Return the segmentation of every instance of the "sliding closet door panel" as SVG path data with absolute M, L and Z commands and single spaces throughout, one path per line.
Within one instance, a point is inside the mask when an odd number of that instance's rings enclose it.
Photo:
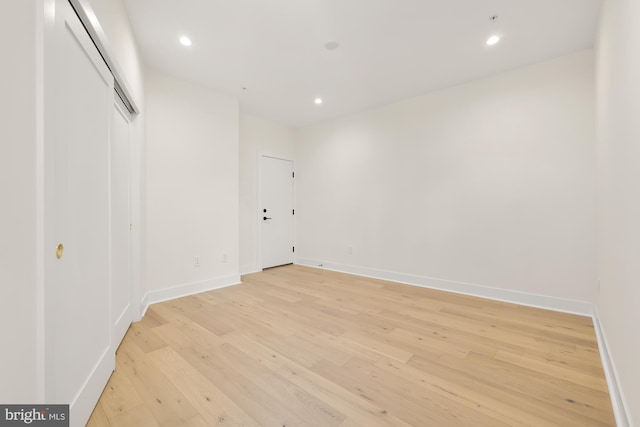
M 48 46 L 56 51 L 48 63 L 46 83 L 55 84 L 56 90 L 48 101 L 46 113 L 54 116 L 45 135 L 45 211 L 45 398 L 48 403 L 71 403 L 71 425 L 84 425 L 114 367 L 114 351 L 111 340 L 110 299 L 109 139 L 113 108 L 113 78 L 72 8 L 66 0 L 57 0 L 55 14 L 55 43 Z
M 112 238 L 111 255 L 112 264 L 111 289 L 111 310 L 113 326 L 113 346 L 117 348 L 132 321 L 132 290 L 130 261 L 131 257 L 130 244 L 130 122 L 127 112 L 116 97 L 116 104 L 114 108 L 114 116 L 111 140 L 111 234 Z

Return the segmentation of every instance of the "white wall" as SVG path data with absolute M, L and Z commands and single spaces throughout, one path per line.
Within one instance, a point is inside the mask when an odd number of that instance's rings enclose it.
M 640 26 L 638 20 L 640 16 L 640 3 L 635 0 L 608 0 L 603 3 L 599 33 L 596 44 L 597 60 L 596 70 L 597 96 L 598 198 L 599 229 L 598 234 L 598 274 L 601 284 L 597 305 L 600 319 L 606 338 L 631 425 L 640 425 L 640 341 L 638 329 L 640 325 L 640 83 Z
M 239 110 L 238 101 L 203 87 L 197 86 L 148 70 L 146 92 L 147 146 L 146 156 L 147 166 L 146 187 L 147 203 L 147 286 L 150 302 L 221 285 L 238 282 L 239 261 L 238 224 L 239 138 L 238 134 Z M 194 266 L 194 256 L 201 256 L 201 266 Z M 227 263 L 222 261 L 226 253 Z
M 584 51 L 568 56 L 414 98 L 385 107 L 301 129 L 296 137 L 297 259 L 376 269 L 581 301 L 593 301 L 595 290 L 595 177 L 593 51 Z
M 0 322 L 1 349 L 0 354 L 0 403 L 17 403 L 34 402 L 38 400 L 37 337 L 36 317 L 37 297 L 36 257 L 37 251 L 36 218 L 37 87 L 36 83 L 37 1 L 10 0 L 3 3 L 3 12 L 0 16 L 0 50 L 3 56 L 3 64 L 0 70 L 0 92 L 3 98 L 0 108 L 0 196 L 2 203 L 0 214 Z
M 242 274 L 259 271 L 261 267 L 259 263 L 260 239 L 258 221 L 259 211 L 258 202 L 259 158 L 262 154 L 287 159 L 294 160 L 294 131 L 289 127 L 267 120 L 241 112 L 240 117 L 240 195 L 240 270 Z
M 124 5 L 123 0 L 86 0 L 93 10 L 108 40 L 110 46 L 113 50 L 114 58 L 118 63 L 125 75 L 125 79 L 134 95 L 135 102 L 139 103 L 144 101 L 144 80 L 143 65 L 141 59 L 133 33 Z

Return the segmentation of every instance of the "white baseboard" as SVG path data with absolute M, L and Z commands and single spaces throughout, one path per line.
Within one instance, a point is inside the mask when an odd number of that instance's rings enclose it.
M 244 266 L 240 266 L 240 274 L 242 275 L 256 273 L 262 271 L 262 268 L 258 265 L 242 265 Z
M 421 276 L 387 271 L 315 260 L 298 258 L 296 263 L 300 265 L 325 269 L 378 279 L 451 292 L 528 306 L 575 314 L 593 316 L 593 305 L 588 302 L 573 300 L 490 287 Z
M 142 305 L 143 309 L 142 312 L 144 317 L 149 305 L 169 300 L 230 286 L 241 284 L 240 275 L 237 274 L 228 276 L 213 278 L 201 281 L 184 284 L 169 288 L 147 292 L 143 299 Z
M 115 369 L 115 354 L 113 348 L 107 347 L 99 359 L 90 375 L 87 379 L 78 393 L 70 403 L 70 426 L 84 426 L 89 419 L 112 373 Z
M 597 307 L 595 305 L 593 319 L 600 354 L 608 386 L 610 396 L 617 426 L 620 427 L 629 427 L 631 418 L 626 409 L 629 407 L 625 398 L 623 391 L 619 386 L 617 379 L 619 376 L 614 362 L 610 355 L 609 348 L 604 330 L 601 323 Z
M 149 306 L 149 294 L 147 291 L 143 297 L 140 304 L 140 321 L 144 316 Z

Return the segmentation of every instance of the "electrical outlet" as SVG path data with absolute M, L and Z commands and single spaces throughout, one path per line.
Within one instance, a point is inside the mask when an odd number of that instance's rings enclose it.
M 353 250 L 352 246 L 348 246 L 347 250 L 348 254 L 348 255 L 352 255 L 353 254 Z
M 201 257 L 199 256 L 195 256 L 194 259 L 194 265 L 195 267 L 199 267 L 201 264 Z
M 228 256 L 225 252 L 222 256 L 222 263 L 228 263 Z

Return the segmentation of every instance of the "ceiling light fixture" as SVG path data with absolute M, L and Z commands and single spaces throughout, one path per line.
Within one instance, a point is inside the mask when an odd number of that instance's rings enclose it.
M 323 103 L 323 100 L 320 98 L 316 98 L 314 102 L 317 105 L 319 105 Z
M 181 36 L 179 40 L 182 45 L 187 47 L 192 45 L 192 42 L 190 38 L 186 36 Z
M 328 42 L 324 44 L 325 49 L 328 50 L 336 50 L 339 46 L 340 45 L 338 41 L 328 41 Z
M 492 46 L 496 44 L 500 41 L 500 36 L 496 35 L 493 35 L 487 39 L 486 44 L 490 46 Z

